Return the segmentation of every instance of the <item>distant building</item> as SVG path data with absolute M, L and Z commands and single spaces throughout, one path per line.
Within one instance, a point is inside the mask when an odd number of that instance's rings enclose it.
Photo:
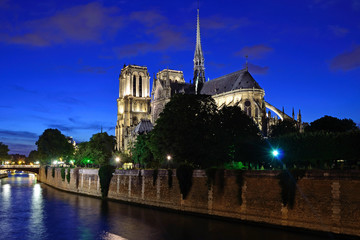
M 134 65 L 124 66 L 119 77 L 119 97 L 117 101 L 118 105 L 116 132 L 117 150 L 128 150 L 139 133 L 134 130 L 139 129 L 138 124 L 145 126 L 145 121 L 150 129 L 154 124 L 166 105 L 174 94 L 204 94 L 212 96 L 219 108 L 226 106 L 239 106 L 249 116 L 253 119 L 265 136 L 267 135 L 270 126 L 276 124 L 279 119 L 295 119 L 294 109 L 291 117 L 264 100 L 265 92 L 250 74 L 247 68 L 210 80 L 206 82 L 205 77 L 204 56 L 201 45 L 199 10 L 197 11 L 197 19 L 196 42 L 194 57 L 194 75 L 192 83 L 186 83 L 184 79 L 182 71 L 169 69 L 165 69 L 157 73 L 152 86 L 151 99 L 149 94 L 150 90 L 150 79 L 147 67 Z M 297 124 L 301 127 L 301 116 L 300 111 L 297 117 Z M 271 111 L 275 113 L 275 117 L 271 117 Z M 150 128 L 149 123 L 152 124 Z

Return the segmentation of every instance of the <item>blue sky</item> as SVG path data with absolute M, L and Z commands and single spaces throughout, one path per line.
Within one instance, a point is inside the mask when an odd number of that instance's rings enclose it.
M 1 83 L 0 106 L 0 141 L 8 145 L 11 153 L 28 154 L 29 150 L 36 149 L 35 142 L 46 128 L 58 128 L 63 134 L 74 137 L 75 141 L 86 141 L 101 129 L 113 135 L 116 122 L 116 100 L 118 96 L 118 77 L 123 64 L 134 64 L 147 66 L 151 76 L 159 70 L 166 68 L 182 70 L 187 82 L 191 79 L 193 72 L 193 58 L 195 43 L 197 1 L 80 1 L 76 0 L 68 1 L 20 1 L 0 0 L 0 74 Z M 304 121 L 311 122 L 325 115 L 351 119 L 360 124 L 360 0 L 244 1 L 199 1 L 202 45 L 205 58 L 205 77 L 212 79 L 243 68 L 245 61 L 244 55 L 249 55 L 249 71 L 264 90 L 266 101 L 290 114 L 293 108 L 301 110 Z

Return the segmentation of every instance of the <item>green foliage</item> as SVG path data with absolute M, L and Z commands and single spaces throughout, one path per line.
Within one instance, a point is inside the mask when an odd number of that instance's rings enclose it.
M 4 144 L 1 141 L 0 143 L 0 160 L 4 160 L 8 159 L 9 156 L 8 155 L 9 150 L 8 146 Z
M 176 173 L 176 175 L 179 183 L 180 191 L 184 200 L 187 196 L 191 188 L 192 184 L 193 172 L 193 168 L 191 165 L 187 164 L 182 164 L 177 168 Z
M 53 167 L 52 170 L 52 177 L 55 178 L 55 167 Z
M 289 170 L 282 170 L 278 176 L 279 180 L 279 184 L 281 188 L 281 196 L 282 202 L 284 206 L 288 205 L 291 209 L 294 207 L 295 199 L 295 195 L 296 191 L 297 181 L 305 176 L 305 170 L 297 169 L 296 169 Z
M 109 164 L 113 154 L 113 150 L 115 145 L 115 140 L 114 136 L 110 136 L 106 132 L 94 134 L 91 138 L 89 142 L 83 142 L 78 145 L 78 150 L 75 155 L 75 160 L 77 165 L 84 166 L 88 166 L 89 164 L 94 165 L 105 165 Z
M 187 161 L 197 166 L 205 166 L 211 164 L 212 157 L 217 155 L 213 154 L 215 149 L 214 144 L 215 141 L 212 124 L 214 124 L 214 115 L 217 111 L 217 107 L 211 96 L 197 95 L 178 94 L 173 96 L 170 102 L 166 104 L 165 108 L 156 122 L 156 124 L 151 134 L 151 140 L 149 146 L 156 162 L 161 163 L 166 161 L 166 155 L 171 154 L 174 164 L 181 164 Z
M 66 170 L 63 166 L 61 169 L 61 175 L 62 181 L 65 181 L 66 172 L 64 171 Z
M 337 160 L 344 160 L 345 165 L 349 167 L 357 164 L 356 162 L 360 160 L 360 131 L 340 132 L 334 133 L 321 131 L 323 132 L 309 132 L 286 135 L 277 138 L 269 139 L 270 145 L 276 148 L 280 148 L 282 152 L 281 162 L 275 159 L 273 161 L 272 165 L 281 168 L 283 162 L 289 168 L 306 168 L 313 167 L 321 169 L 337 168 Z
M 142 135 L 138 135 L 135 143 L 134 146 L 131 151 L 132 153 L 132 160 L 133 158 L 135 164 L 139 164 L 140 166 L 149 167 L 155 167 L 155 168 L 159 167 L 159 164 L 154 162 L 153 154 L 152 153 L 150 149 L 150 134 L 140 134 Z
M 240 162 L 231 162 L 227 163 L 224 165 L 225 169 L 240 170 L 248 169 L 247 168 L 247 167 L 243 165 L 243 163 L 239 161 Z
M 68 183 L 70 183 L 71 172 L 71 168 L 70 167 L 67 169 L 67 173 L 66 178 Z
M 359 130 L 353 120 L 349 119 L 340 119 L 333 117 L 325 115 L 325 116 L 310 123 L 310 126 L 306 127 L 305 130 L 306 131 L 314 132 L 318 131 L 333 132 L 344 132 L 348 131 Z
M 285 119 L 283 120 L 278 122 L 277 124 L 270 127 L 270 136 L 273 137 L 279 137 L 279 136 L 288 134 L 300 132 L 297 126 L 295 121 L 292 119 Z
M 48 166 L 45 166 L 45 175 L 47 179 L 48 171 Z
M 38 151 L 34 150 L 32 150 L 29 154 L 28 158 L 27 156 L 27 161 L 30 162 L 35 162 L 39 160 L 39 156 Z
M 173 184 L 173 170 L 171 169 L 169 169 L 167 170 L 168 174 L 168 187 L 171 188 L 172 188 Z
M 39 157 L 41 164 L 50 164 L 52 159 L 57 159 L 61 158 L 65 161 L 68 161 L 72 157 L 74 152 L 74 148 L 72 144 L 68 142 L 67 138 L 57 129 L 46 129 L 40 137 L 36 143 L 37 147 L 37 157 Z
M 242 188 L 244 184 L 244 172 L 241 170 L 236 170 L 236 182 L 238 186 L 238 195 L 237 193 L 239 205 L 242 205 L 243 201 L 242 200 Z
M 102 165 L 99 170 L 98 173 L 100 180 L 100 184 L 101 188 L 102 198 L 106 198 L 108 194 L 110 183 L 113 176 L 114 170 L 115 172 L 115 167 L 110 165 Z
M 156 183 L 158 176 L 158 169 L 154 169 L 152 174 L 153 178 L 153 186 L 157 185 L 156 184 Z

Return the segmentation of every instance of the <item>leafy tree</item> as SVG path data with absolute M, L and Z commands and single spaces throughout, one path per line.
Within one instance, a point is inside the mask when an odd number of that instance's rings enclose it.
M 9 156 L 8 155 L 9 150 L 8 146 L 4 144 L 1 141 L 0 144 L 0 160 L 3 161 L 7 159 L 8 159 Z
M 226 162 L 236 162 L 251 163 L 255 164 L 260 162 L 261 144 L 261 137 L 260 130 L 252 119 L 243 111 L 239 107 L 229 106 L 225 106 L 219 111 L 217 120 L 214 127 L 217 131 L 216 135 L 218 143 L 218 151 L 217 156 L 220 156 L 219 163 L 223 164 Z M 220 153 L 226 154 L 224 156 Z
M 160 167 L 153 160 L 154 158 L 149 146 L 150 144 L 150 134 L 140 134 L 142 135 L 138 135 L 133 149 L 132 150 L 132 157 L 135 163 L 137 163 L 141 165 L 139 166 L 143 166 Z
M 205 167 L 213 156 L 214 144 L 215 139 L 213 129 L 214 117 L 217 112 L 217 106 L 211 96 L 201 95 L 186 95 L 178 94 L 173 96 L 171 100 L 165 107 L 156 123 L 151 135 L 150 148 L 156 161 L 160 163 L 164 161 L 167 155 L 171 155 L 174 162 L 179 163 L 189 162 L 197 166 Z
M 110 136 L 106 132 L 94 134 L 91 138 L 89 142 L 84 142 L 79 144 L 78 150 L 75 155 L 75 160 L 77 165 L 82 165 L 82 166 L 90 164 L 99 165 L 104 165 L 109 164 L 112 157 L 113 150 L 115 145 L 115 140 L 114 136 Z
M 50 164 L 52 159 L 58 159 L 62 158 L 64 161 L 68 161 L 72 157 L 74 152 L 74 148 L 72 144 L 68 142 L 67 138 L 57 129 L 46 129 L 40 137 L 36 143 L 37 147 L 38 155 L 42 164 Z
M 29 163 L 31 162 L 35 163 L 33 162 L 39 161 L 39 156 L 38 151 L 34 150 L 32 150 L 29 154 L 29 156 L 28 156 L 26 161 Z
M 298 127 L 296 126 L 296 122 L 292 119 L 285 119 L 281 121 L 280 121 L 275 125 L 271 126 L 270 131 L 270 136 L 273 137 L 277 137 L 283 135 L 289 134 L 291 133 L 295 133 L 299 131 Z
M 343 132 L 355 130 L 359 130 L 353 120 L 349 119 L 340 119 L 333 117 L 325 115 L 325 116 L 310 123 L 310 126 L 306 127 L 304 131 L 313 132 L 319 131 L 334 132 Z

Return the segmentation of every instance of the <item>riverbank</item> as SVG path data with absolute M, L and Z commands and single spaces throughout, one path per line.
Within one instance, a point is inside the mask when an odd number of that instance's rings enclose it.
M 308 171 L 305 176 L 298 181 L 298 187 L 295 194 L 295 200 L 293 208 L 283 205 L 281 197 L 281 188 L 279 184 L 279 171 L 244 171 L 241 178 L 233 171 L 225 171 L 223 178 L 217 176 L 215 183 L 208 188 L 205 171 L 198 170 L 194 171 L 192 187 L 186 199 L 182 199 L 177 179 L 173 170 L 172 184 L 170 184 L 167 170 L 159 170 L 155 179 L 152 170 L 117 170 L 112 178 L 108 195 L 110 199 L 149 206 L 164 208 L 179 211 L 241 220 L 249 222 L 269 224 L 286 227 L 290 227 L 341 234 L 360 236 L 360 196 L 360 171 Z M 39 176 L 40 181 L 52 186 L 66 191 L 100 197 L 101 193 L 97 169 L 71 169 L 69 182 L 61 177 L 61 172 L 60 168 L 54 170 L 54 178 L 50 167 L 45 174 L 45 169 L 41 168 Z
M 6 173 L 0 173 L 0 179 L 8 177 L 8 174 Z

